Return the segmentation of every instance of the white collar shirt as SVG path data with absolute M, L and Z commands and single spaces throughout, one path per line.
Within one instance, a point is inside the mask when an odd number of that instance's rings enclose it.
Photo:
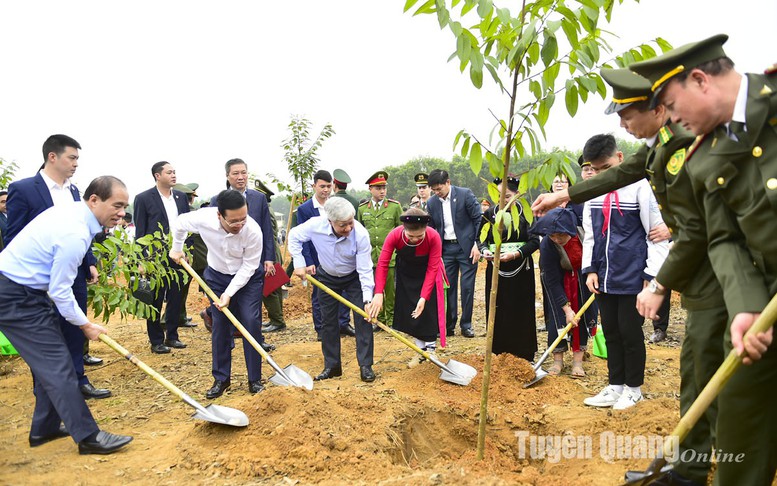
M 173 228 L 174 225 L 179 215 L 177 206 L 175 200 L 175 192 L 171 189 L 169 197 L 164 196 L 158 188 L 156 188 L 161 198 L 166 214 L 168 218 L 169 228 Z
M 76 202 L 71 191 L 71 184 L 69 179 L 65 180 L 64 184 L 60 185 L 48 176 L 44 171 L 40 171 L 40 174 L 43 179 L 50 194 L 54 205 L 57 206 L 65 204 L 69 204 Z
M 443 217 L 443 224 L 444 228 L 443 237 L 444 240 L 455 240 L 457 239 L 453 222 L 451 200 L 453 190 L 452 186 L 448 194 L 445 198 L 439 197 L 442 205 Z

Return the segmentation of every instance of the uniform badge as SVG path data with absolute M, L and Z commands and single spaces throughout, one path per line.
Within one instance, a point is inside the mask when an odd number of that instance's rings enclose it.
M 674 134 L 668 126 L 664 126 L 660 129 L 659 134 L 659 138 L 661 146 L 662 145 L 667 143 L 672 138 Z
M 686 157 L 686 148 L 681 149 L 676 151 L 671 157 L 667 163 L 666 167 L 668 173 L 672 175 L 676 175 L 681 169 Z

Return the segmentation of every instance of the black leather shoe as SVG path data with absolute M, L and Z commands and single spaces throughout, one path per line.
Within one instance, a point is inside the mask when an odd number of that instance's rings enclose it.
M 171 349 L 163 344 L 152 344 L 151 347 L 151 351 L 156 354 L 166 354 L 171 352 Z
M 322 340 L 322 337 L 320 332 L 317 332 L 317 339 L 315 339 L 319 342 L 323 341 Z
M 261 329 L 264 334 L 265 331 L 266 333 L 269 328 L 269 327 L 273 325 L 272 323 L 268 322 L 263 322 L 261 325 Z
M 192 328 L 190 327 L 195 327 L 199 324 L 193 322 L 192 317 L 187 316 L 183 322 L 179 324 L 179 327 L 187 327 Z
M 255 394 L 260 392 L 264 390 L 264 386 L 262 385 L 260 381 L 249 381 L 248 384 L 249 384 L 248 388 L 250 393 Z
M 164 345 L 170 348 L 182 349 L 187 347 L 187 345 L 182 342 L 181 341 L 176 339 L 170 340 L 171 339 L 167 339 L 164 341 Z
M 90 382 L 86 384 L 78 386 L 80 390 L 85 399 L 92 399 L 90 398 L 99 399 L 109 398 L 112 394 L 110 390 L 104 389 L 99 389 L 94 387 Z
M 345 326 L 340 327 L 340 335 L 344 335 L 352 337 L 355 337 L 356 334 L 354 328 L 349 324 Z
M 361 366 L 360 369 L 361 380 L 365 382 L 372 382 L 375 380 L 376 376 L 373 371 L 371 366 Z
M 99 365 L 103 363 L 103 359 L 95 357 L 90 355 L 91 354 L 85 354 L 83 357 L 84 363 L 85 365 L 92 366 Z
M 260 345 L 263 349 L 264 351 L 269 353 L 270 352 L 274 351 L 276 348 L 276 346 L 268 343 L 267 342 L 264 342 L 260 343 Z
M 271 324 L 265 328 L 267 329 L 263 328 L 263 332 L 275 332 L 280 331 L 286 329 L 286 324 Z
M 200 316 L 203 320 L 204 324 L 206 328 L 209 332 L 212 332 L 212 318 L 207 312 L 207 310 L 204 310 L 200 312 Z
M 130 443 L 134 439 L 130 436 L 118 435 L 103 431 L 99 431 L 96 438 L 93 440 L 84 440 L 79 443 L 79 453 L 83 455 L 88 454 L 110 454 L 117 451 Z
M 465 329 L 462 329 L 461 334 L 463 337 L 470 338 L 474 338 L 475 336 L 475 334 L 473 330 L 469 328 Z
M 446 330 L 446 337 L 453 337 L 454 335 L 454 331 L 452 330 Z
M 219 397 L 229 388 L 231 384 L 229 380 L 223 381 L 215 380 L 212 388 L 208 390 L 206 394 L 206 398 L 210 399 L 214 399 Z
M 49 435 L 41 436 L 37 436 L 29 435 L 29 441 L 30 447 L 37 447 L 46 443 L 57 439 L 66 437 L 70 436 L 70 435 L 65 426 L 61 424 L 57 431 Z
M 337 367 L 329 368 L 325 368 L 321 373 L 314 378 L 314 381 L 319 381 L 341 376 L 342 376 L 342 370 L 341 365 Z
M 383 330 L 383 329 L 375 324 L 372 324 L 372 329 L 374 334 L 375 333 L 382 332 Z

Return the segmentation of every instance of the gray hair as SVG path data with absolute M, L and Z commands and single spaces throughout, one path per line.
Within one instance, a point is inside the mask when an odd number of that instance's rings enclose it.
M 340 197 L 330 197 L 324 205 L 323 208 L 329 220 L 333 222 L 338 221 L 347 221 L 354 217 L 355 213 L 355 209 L 351 203 L 345 199 Z

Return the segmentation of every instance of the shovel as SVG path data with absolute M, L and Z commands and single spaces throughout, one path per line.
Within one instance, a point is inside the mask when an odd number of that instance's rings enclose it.
M 547 376 L 549 374 L 541 368 L 541 366 L 550 354 L 565 337 L 577 321 L 581 318 L 584 313 L 593 302 L 595 298 L 595 294 L 592 294 L 580 310 L 576 313 L 574 320 L 565 326 L 556 339 L 541 356 L 534 366 L 535 378 L 528 383 L 524 384 L 524 388 L 527 388 L 538 382 Z
M 222 308 L 221 310 L 243 336 L 256 350 L 260 355 L 278 373 L 270 378 L 271 383 L 281 386 L 295 386 L 304 388 L 311 391 L 313 387 L 313 381 L 312 377 L 301 369 L 291 364 L 282 369 L 235 317 L 228 308 Z M 180 259 L 179 264 L 197 281 L 200 286 L 214 302 L 219 302 L 220 300 L 204 281 L 191 267 L 184 259 Z
M 469 384 L 473 378 L 477 375 L 476 369 L 469 365 L 450 359 L 447 364 L 443 363 L 436 357 L 421 349 L 409 340 L 391 328 L 378 321 L 370 321 L 370 317 L 364 310 L 359 308 L 308 274 L 306 279 L 334 298 L 362 316 L 370 322 L 374 322 L 378 326 L 437 366 L 441 368 L 440 379 L 453 383 L 465 386 Z
M 670 437 L 676 437 L 676 440 L 665 440 L 661 457 L 654 459 L 645 471 L 630 471 L 626 473 L 624 485 L 649 485 L 667 472 L 667 462 L 666 457 L 672 454 L 674 446 L 682 442 L 731 377 L 741 365 L 744 354 L 740 357 L 733 348 L 724 361 L 673 430 Z M 774 296 L 753 325 L 746 335 L 747 336 L 766 331 L 772 327 L 777 317 L 777 296 Z
M 106 334 L 100 334 L 99 339 L 150 376 L 155 380 L 166 388 L 177 397 L 196 410 L 192 417 L 210 422 L 239 427 L 246 427 L 249 423 L 249 419 L 242 411 L 228 407 L 211 404 L 206 407 L 203 406 L 170 382 L 120 345 Z

